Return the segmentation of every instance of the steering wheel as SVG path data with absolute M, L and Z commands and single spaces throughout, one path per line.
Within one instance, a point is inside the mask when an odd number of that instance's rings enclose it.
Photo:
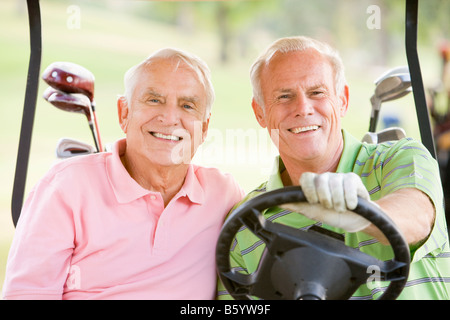
M 366 282 L 372 274 L 369 270 L 379 271 L 379 276 L 376 280 L 391 282 L 378 300 L 396 299 L 403 289 L 409 273 L 410 257 L 409 248 L 404 238 L 390 218 L 380 209 L 364 199 L 360 198 L 354 212 L 362 216 L 379 228 L 391 245 L 395 257 L 388 261 L 381 261 L 372 256 L 345 245 L 343 241 L 323 233 L 311 228 L 306 231 L 266 220 L 262 213 L 265 209 L 286 203 L 305 202 L 306 199 L 300 187 L 292 186 L 267 192 L 248 201 L 234 211 L 222 228 L 216 249 L 216 260 L 219 276 L 228 292 L 236 299 L 245 300 L 252 296 L 272 300 L 284 299 L 289 300 L 306 300 L 349 299 L 360 285 Z M 231 269 L 229 257 L 231 244 L 237 232 L 243 225 L 264 242 L 266 246 L 256 271 L 249 275 Z

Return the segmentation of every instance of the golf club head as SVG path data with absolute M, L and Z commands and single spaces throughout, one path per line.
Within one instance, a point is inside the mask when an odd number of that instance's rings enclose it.
M 81 94 L 71 94 L 60 91 L 50 87 L 44 91 L 43 97 L 50 103 L 59 109 L 65 111 L 85 114 L 89 122 L 91 121 L 91 112 L 90 101 L 85 95 Z
M 375 132 L 382 103 L 400 98 L 408 94 L 412 91 L 411 84 L 411 80 L 408 67 L 404 66 L 397 67 L 390 70 L 385 73 L 374 82 L 376 86 L 375 91 L 370 100 L 372 106 L 371 117 L 369 127 L 369 132 Z
M 103 147 L 101 142 L 100 133 L 95 112 L 94 91 L 94 87 L 95 77 L 90 71 L 83 67 L 74 63 L 68 62 L 54 62 L 45 69 L 42 76 L 45 82 L 47 82 L 51 87 L 60 91 L 57 95 L 53 94 L 48 96 L 48 101 L 63 110 L 79 112 L 83 111 L 87 117 L 92 134 L 98 151 L 102 151 Z M 70 96 L 62 96 L 61 93 L 69 94 L 78 94 L 86 96 L 89 101 L 89 110 L 85 109 L 85 104 L 81 101 L 72 101 Z
M 400 73 L 398 74 L 394 74 L 387 77 L 377 83 L 375 91 L 375 95 L 381 102 L 385 102 L 397 99 L 402 97 L 411 92 L 411 79 L 409 73 Z
M 401 139 L 406 137 L 406 133 L 405 133 L 404 129 L 397 127 L 392 127 L 384 129 L 378 132 L 370 132 L 366 133 L 361 142 L 365 142 L 371 144 L 376 144 L 389 141 L 397 141 Z
M 52 94 L 53 94 L 57 92 L 61 92 L 60 91 L 51 87 L 49 87 L 44 91 L 43 96 L 43 97 L 47 102 L 49 98 Z
M 90 71 L 83 67 L 74 63 L 68 62 L 54 62 L 45 69 L 42 75 L 43 80 L 52 87 L 66 93 L 80 93 L 86 95 L 92 103 L 94 100 L 94 87 L 95 77 Z
M 89 144 L 73 139 L 67 138 L 63 138 L 58 141 L 56 151 L 56 156 L 60 159 L 64 159 L 76 156 L 83 155 L 92 154 L 96 152 L 95 148 Z
M 398 74 L 404 74 L 408 73 L 409 75 L 409 70 L 408 66 L 400 66 L 391 69 L 382 74 L 375 82 L 376 85 L 382 81 L 383 80 L 393 75 Z

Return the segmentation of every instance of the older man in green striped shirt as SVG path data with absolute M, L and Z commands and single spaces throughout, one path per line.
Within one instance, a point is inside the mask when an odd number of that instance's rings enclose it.
M 341 119 L 348 111 L 349 90 L 345 80 L 342 62 L 337 52 L 326 44 L 306 37 L 292 37 L 278 40 L 261 55 L 251 69 L 253 96 L 252 106 L 257 120 L 262 127 L 267 128 L 280 153 L 276 160 L 274 172 L 267 181 L 249 194 L 242 203 L 265 192 L 291 185 L 301 185 L 309 204 L 290 204 L 268 209 L 264 213 L 265 219 L 297 228 L 308 228 L 315 225 L 343 234 L 347 245 L 356 248 L 381 260 L 389 260 L 394 256 L 384 237 L 375 226 L 350 211 L 356 207 L 358 196 L 374 202 L 395 222 L 410 246 L 411 256 L 410 274 L 406 286 L 398 299 L 450 299 L 450 254 L 447 228 L 444 215 L 443 196 L 437 163 L 421 143 L 408 138 L 376 145 L 362 143 L 341 128 Z M 233 268 L 249 274 L 255 272 L 265 247 L 264 243 L 246 228 L 240 228 L 230 252 L 230 261 Z M 377 299 L 389 283 L 374 281 L 360 286 L 351 299 Z M 219 283 L 219 299 L 231 298 L 224 287 Z

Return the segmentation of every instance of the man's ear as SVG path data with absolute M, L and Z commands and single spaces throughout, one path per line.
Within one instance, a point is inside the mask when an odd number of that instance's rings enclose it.
M 202 143 L 206 140 L 209 124 L 210 119 L 211 115 L 211 113 L 210 113 L 206 120 L 202 124 Z
M 341 105 L 340 116 L 343 117 L 345 116 L 348 110 L 349 102 L 349 89 L 348 85 L 345 85 L 344 89 L 341 95 L 340 94 Z
M 125 96 L 120 96 L 118 99 L 117 103 L 118 111 L 119 123 L 121 128 L 124 133 L 127 133 L 128 119 L 129 111 L 128 106 L 128 102 Z
M 252 107 L 256 118 L 258 122 L 262 128 L 266 128 L 267 126 L 265 119 L 264 109 L 256 102 L 254 98 L 252 100 Z

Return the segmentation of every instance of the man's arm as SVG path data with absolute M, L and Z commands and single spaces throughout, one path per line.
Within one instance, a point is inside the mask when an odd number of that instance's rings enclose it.
M 350 212 L 356 207 L 358 196 L 371 202 L 369 195 L 359 176 L 353 173 L 328 173 L 318 174 L 306 172 L 301 176 L 300 183 L 309 203 L 302 203 L 286 204 L 281 207 L 294 211 L 300 212 L 311 219 L 321 221 L 334 227 L 341 228 L 349 232 L 357 232 L 361 231 L 374 237 L 384 244 L 388 244 L 387 240 L 378 229 L 367 220 L 354 213 Z M 373 203 L 381 208 L 396 224 L 404 236 L 408 244 L 413 245 L 419 244 L 428 237 L 432 229 L 436 214 L 435 208 L 429 197 L 423 192 L 415 188 L 403 188 L 386 195 Z
M 407 243 L 411 245 L 420 243 L 426 240 L 432 229 L 436 213 L 434 206 L 428 196 L 420 190 L 412 188 L 404 188 L 387 195 L 375 202 L 394 222 L 398 227 L 404 236 Z M 378 229 L 372 224 L 362 231 L 376 238 L 384 244 L 388 244 L 387 240 Z
M 41 181 L 33 190 L 24 205 L 10 250 L 5 277 L 3 292 L 3 299 L 62 299 L 64 285 L 67 278 L 74 245 L 74 228 L 71 213 L 64 201 L 53 187 L 45 181 Z

